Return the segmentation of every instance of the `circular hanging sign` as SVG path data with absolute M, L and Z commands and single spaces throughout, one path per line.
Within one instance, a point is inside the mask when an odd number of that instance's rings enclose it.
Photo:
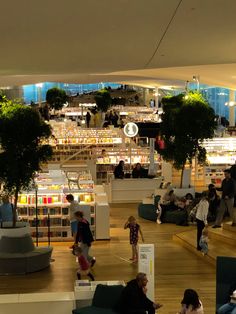
M 128 137 L 133 137 L 137 135 L 138 133 L 138 128 L 137 124 L 133 123 L 134 122 L 130 122 L 126 124 L 125 123 L 124 130 L 124 134 Z

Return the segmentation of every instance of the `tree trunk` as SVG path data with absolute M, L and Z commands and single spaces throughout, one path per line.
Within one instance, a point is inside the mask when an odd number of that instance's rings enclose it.
M 185 168 L 185 163 L 182 167 L 181 172 L 180 186 L 181 189 L 183 185 L 183 175 Z
M 20 189 L 16 188 L 14 198 L 13 213 L 13 228 L 17 227 L 16 226 L 17 216 L 16 212 L 17 214 L 17 206 L 18 196 L 19 190 Z

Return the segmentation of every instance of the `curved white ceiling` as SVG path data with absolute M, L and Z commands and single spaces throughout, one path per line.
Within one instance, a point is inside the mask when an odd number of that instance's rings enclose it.
M 1 15 L 0 24 L 1 38 L 0 61 L 0 85 L 19 85 L 47 81 L 54 81 L 84 83 L 103 81 L 143 81 L 149 84 L 161 85 L 164 80 L 190 80 L 193 75 L 200 75 L 201 82 L 235 88 L 236 65 L 236 21 L 235 17 L 236 7 L 236 0 L 98 0 L 48 0 L 34 1 L 30 0 L 12 1 L 2 0 L 1 5 Z

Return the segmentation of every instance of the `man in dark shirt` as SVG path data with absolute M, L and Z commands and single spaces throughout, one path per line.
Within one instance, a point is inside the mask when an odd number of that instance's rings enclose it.
M 236 226 L 236 215 L 234 207 L 235 184 L 235 181 L 231 178 L 230 169 L 226 169 L 224 172 L 225 178 L 222 182 L 221 188 L 216 190 L 218 190 L 222 191 L 222 195 L 217 215 L 216 219 L 215 224 L 212 228 L 220 228 L 225 213 L 228 209 L 228 211 L 232 220 L 232 226 Z
M 121 298 L 119 304 L 119 309 L 120 313 L 125 314 L 146 314 L 146 312 L 149 314 L 154 314 L 156 309 L 160 308 L 163 305 L 157 304 L 156 304 L 147 298 L 146 294 L 147 290 L 146 286 L 148 281 L 145 273 L 138 273 L 136 277 L 136 279 L 134 279 L 128 282 L 122 293 Z

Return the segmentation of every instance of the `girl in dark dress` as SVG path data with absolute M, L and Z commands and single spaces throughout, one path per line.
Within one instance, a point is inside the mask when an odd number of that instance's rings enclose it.
M 130 228 L 130 243 L 132 247 L 132 257 L 133 258 L 129 259 L 133 261 L 133 263 L 137 263 L 138 259 L 138 254 L 137 247 L 139 232 L 143 242 L 144 242 L 144 238 L 142 233 L 141 228 L 139 224 L 138 225 L 135 218 L 136 217 L 130 216 L 124 226 L 124 229 Z

